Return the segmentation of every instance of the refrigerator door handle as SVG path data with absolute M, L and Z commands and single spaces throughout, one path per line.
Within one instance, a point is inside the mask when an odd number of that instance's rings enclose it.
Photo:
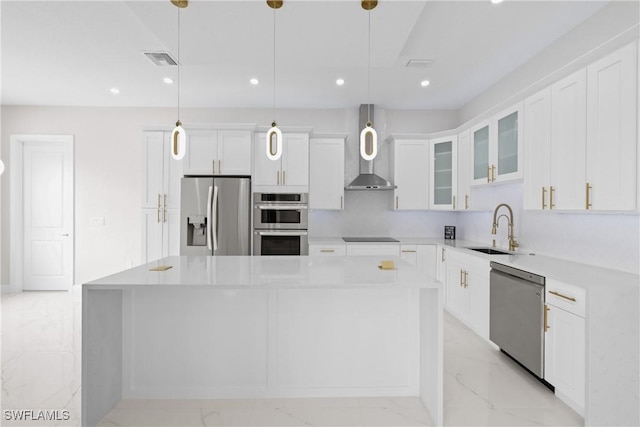
M 207 207 L 207 214 L 206 218 L 207 222 L 206 228 L 206 232 L 207 248 L 212 251 L 211 233 L 212 221 L 211 222 L 212 208 L 212 204 L 213 186 L 209 186 L 208 192 Z
M 212 219 L 211 227 L 213 239 L 213 251 L 215 252 L 218 248 L 217 230 L 218 214 L 218 186 L 214 186 L 213 193 L 213 213 L 214 217 Z

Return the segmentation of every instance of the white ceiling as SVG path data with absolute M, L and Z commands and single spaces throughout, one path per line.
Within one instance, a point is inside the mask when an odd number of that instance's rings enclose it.
M 178 54 L 177 18 L 179 10 L 167 0 L 127 1 L 0 1 L 2 56 L 2 105 L 160 106 L 177 105 L 177 67 L 156 67 L 143 55 L 142 51 L 169 51 L 176 58 Z M 371 103 L 393 109 L 458 109 L 605 5 L 608 1 L 513 1 L 495 5 L 486 0 L 462 1 L 414 1 L 382 0 L 371 13 Z M 221 1 L 191 0 L 189 7 L 180 11 L 180 102 L 182 107 L 271 107 L 273 102 L 273 12 L 264 1 Z M 276 13 L 276 107 L 281 108 L 349 108 L 367 102 L 367 35 L 368 13 L 361 8 L 359 0 L 323 1 L 287 0 Z M 408 59 L 432 59 L 434 64 L 426 68 L 406 68 Z M 176 81 L 171 87 L 162 82 L 163 77 L 172 76 Z M 261 79 L 258 87 L 248 84 L 251 77 Z M 339 76 L 347 81 L 341 88 L 334 83 Z M 120 95 L 111 95 L 109 88 L 119 87 Z M 432 83 L 424 89 L 419 83 L 425 78 Z

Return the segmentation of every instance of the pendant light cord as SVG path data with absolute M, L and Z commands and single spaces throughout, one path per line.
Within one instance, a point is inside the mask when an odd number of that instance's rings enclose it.
M 177 8 L 178 10 L 177 28 L 178 34 L 177 60 L 178 64 L 177 65 L 178 91 L 178 122 L 180 119 L 180 12 L 181 8 Z
M 370 103 L 371 95 L 370 97 L 371 91 L 371 34 L 371 11 L 369 8 L 368 15 L 368 98 L 367 111 L 368 123 L 371 123 L 370 114 L 370 109 L 371 101 Z
M 276 9 L 274 6 L 273 11 L 273 110 L 272 115 L 273 113 L 273 120 L 276 124 L 275 114 L 276 96 Z

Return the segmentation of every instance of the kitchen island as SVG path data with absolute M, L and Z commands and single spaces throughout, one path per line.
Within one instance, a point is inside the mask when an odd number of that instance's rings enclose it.
M 103 278 L 83 285 L 82 324 L 82 426 L 93 426 L 123 398 L 181 399 L 376 396 L 420 396 L 435 425 L 442 425 L 443 350 L 442 285 L 396 257 L 394 270 L 380 270 L 381 257 L 170 257 Z M 172 266 L 166 271 L 149 271 L 157 266 Z

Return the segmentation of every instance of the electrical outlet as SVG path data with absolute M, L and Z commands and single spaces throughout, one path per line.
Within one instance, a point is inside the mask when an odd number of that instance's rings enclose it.
M 90 226 L 105 226 L 105 218 L 103 217 L 92 217 L 94 218 L 90 218 Z

